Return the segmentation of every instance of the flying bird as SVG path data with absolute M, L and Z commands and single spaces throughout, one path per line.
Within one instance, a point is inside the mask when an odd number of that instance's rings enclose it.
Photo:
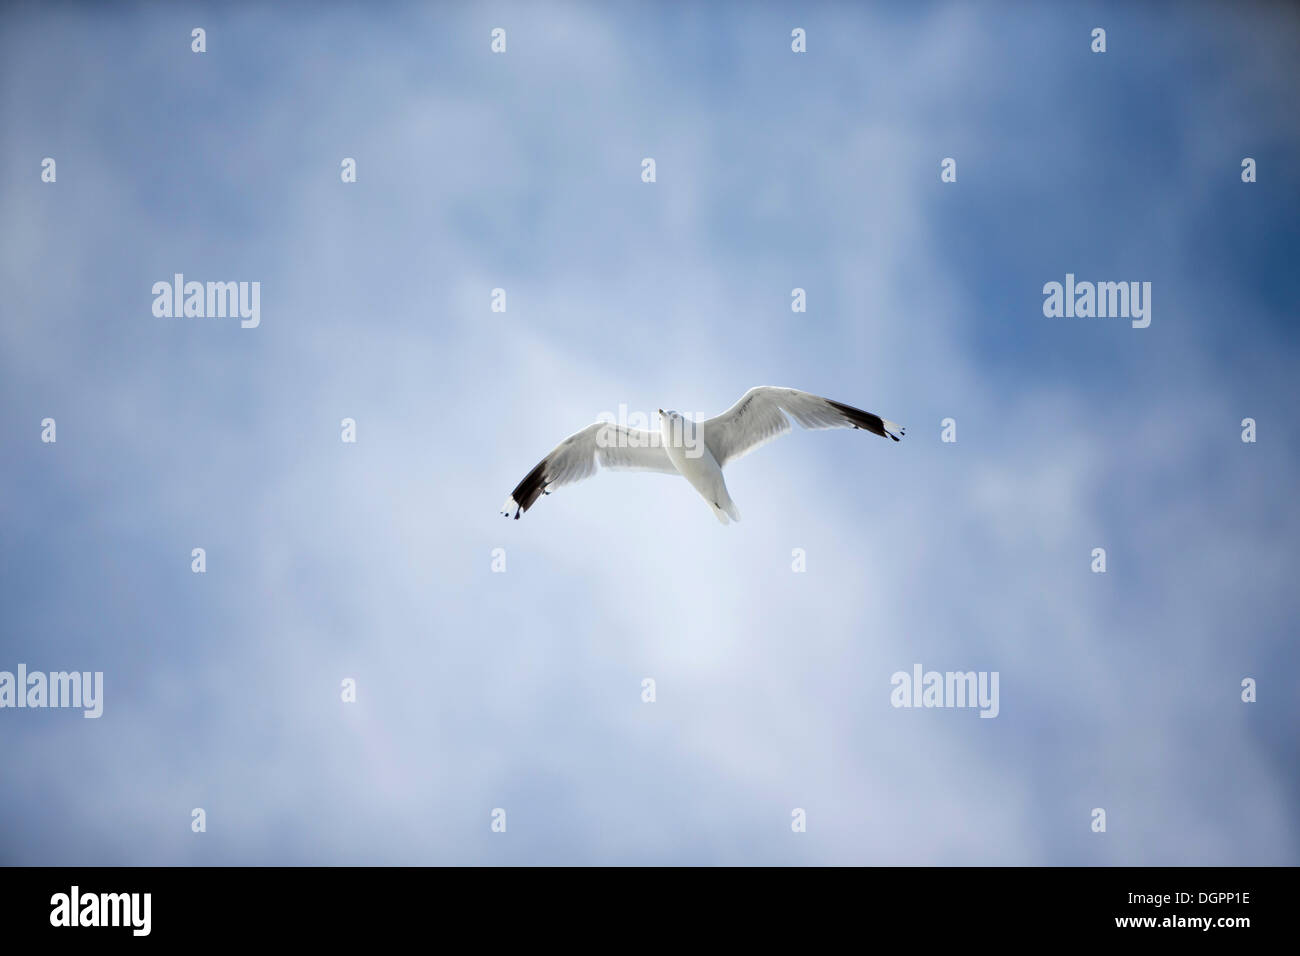
M 721 469 L 729 463 L 791 430 L 790 417 L 807 429 L 855 428 L 898 441 L 905 428 L 872 413 L 795 389 L 760 385 L 747 391 L 735 405 L 718 416 L 697 423 L 675 411 L 658 410 L 659 432 L 652 432 L 610 422 L 597 422 L 567 437 L 526 475 L 506 500 L 501 513 L 508 517 L 512 508 L 516 520 L 543 494 L 550 494 L 552 489 L 586 479 L 601 469 L 650 471 L 683 476 L 696 489 L 722 524 L 740 520 L 740 514 L 727 489 Z

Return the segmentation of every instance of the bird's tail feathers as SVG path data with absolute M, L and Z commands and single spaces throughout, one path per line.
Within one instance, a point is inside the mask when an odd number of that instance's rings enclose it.
M 728 498 L 720 503 L 709 502 L 710 507 L 714 514 L 722 524 L 726 525 L 732 522 L 738 522 L 742 519 L 738 508 L 733 501 Z

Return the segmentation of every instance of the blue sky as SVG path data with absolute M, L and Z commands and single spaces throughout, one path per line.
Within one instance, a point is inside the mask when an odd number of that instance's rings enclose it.
M 1297 864 L 1297 458 L 1294 252 L 1298 245 L 1297 19 L 1281 6 L 1149 7 L 1126 5 L 412 5 L 385 12 L 341 3 L 332 7 L 6 8 L 0 33 L 0 272 L 7 292 L 0 329 L 0 669 L 104 671 L 104 717 L 62 710 L 0 710 L 0 861 L 25 864 L 588 863 Z M 756 383 L 802 387 L 907 424 L 900 445 L 849 432 L 798 432 L 727 469 L 743 522 L 722 528 L 684 483 L 657 475 L 604 475 L 546 498 L 518 523 L 497 516 L 499 502 L 556 440 L 620 406 L 715 414 Z M 1000 673 L 1000 715 L 890 707 L 890 675 L 914 666 Z M 151 286 L 179 271 L 194 279 L 261 282 L 261 323 L 153 316 Z M 1065 277 L 1153 283 L 1152 322 L 1044 318 L 1042 286 Z M 957 159 L 958 182 L 940 183 L 942 158 Z M 1092 548 L 1107 548 L 1108 572 L 1090 572 Z M 1242 678 L 1258 679 L 1258 702 L 1240 701 Z M 507 30 L 507 53 L 489 52 L 492 28 Z M 792 28 L 807 30 L 808 53 L 790 52 Z M 340 182 L 342 158 L 357 159 L 358 182 Z M 491 289 L 507 289 L 507 312 L 489 311 Z M 207 573 L 190 573 L 193 547 L 206 548 Z M 1107 53 L 1089 52 L 1095 26 L 1107 29 Z M 807 289 L 808 312 L 790 311 L 792 288 Z M 1258 183 L 1240 182 L 1245 156 L 1258 161 Z M 207 29 L 207 53 L 190 52 L 194 26 Z M 340 442 L 342 418 L 357 420 L 357 443 Z M 791 833 L 791 809 L 807 810 L 807 833 Z M 340 702 L 342 679 L 357 681 L 357 703 Z M 57 420 L 57 443 L 40 441 L 43 418 Z M 1240 441 L 1244 417 L 1257 420 L 1258 442 Z

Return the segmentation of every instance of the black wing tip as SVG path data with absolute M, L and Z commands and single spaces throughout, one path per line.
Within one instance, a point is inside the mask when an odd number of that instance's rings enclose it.
M 887 437 L 897 442 L 905 432 L 905 428 L 887 420 L 878 415 L 829 399 L 825 399 L 829 404 L 846 417 L 854 428 L 868 431 L 881 437 Z M 896 428 L 897 434 L 893 433 Z
M 508 517 L 511 507 L 515 509 L 514 519 L 518 520 L 521 514 L 527 511 L 542 494 L 550 494 L 546 487 L 549 482 L 546 472 L 548 461 L 543 460 L 529 472 L 508 497 L 501 513 Z

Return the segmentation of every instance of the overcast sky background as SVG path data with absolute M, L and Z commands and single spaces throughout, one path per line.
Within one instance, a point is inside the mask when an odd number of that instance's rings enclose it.
M 1287 864 L 1300 863 L 1300 699 L 1295 251 L 1300 244 L 1300 22 L 1285 6 L 1136 6 L 563 4 L 303 7 L 6 7 L 0 18 L 0 669 L 104 671 L 105 712 L 0 710 L 0 861 L 19 864 L 600 863 Z M 716 414 L 754 384 L 798 386 L 907 424 L 900 445 L 855 432 L 796 432 L 727 469 L 743 522 L 723 528 L 685 482 L 654 474 L 605 475 L 544 499 L 518 523 L 498 517 L 500 500 L 557 440 L 619 406 Z M 262 323 L 153 317 L 151 285 L 179 271 L 191 279 L 261 281 Z M 1000 715 L 890 707 L 891 674 L 923 668 L 1000 672 Z M 1078 278 L 1153 283 L 1152 323 L 1043 317 L 1043 283 Z M 491 28 L 507 29 L 507 54 L 489 52 Z M 1259 680 L 1258 703 L 1240 702 L 1242 678 Z M 340 183 L 342 157 L 357 159 L 358 183 Z M 1094 26 L 1107 28 L 1108 53 L 1089 52 Z M 1090 572 L 1092 548 L 1108 549 L 1108 573 Z M 939 182 L 942 158 L 957 159 L 958 182 Z M 207 549 L 207 574 L 190 573 L 193 547 Z M 1240 182 L 1244 156 L 1258 160 L 1258 183 Z M 207 29 L 207 53 L 190 52 L 192 27 Z M 42 418 L 57 419 L 57 444 L 40 442 Z M 492 288 L 507 289 L 507 313 L 489 311 Z M 790 52 L 792 28 L 807 30 L 808 53 Z M 808 312 L 790 312 L 792 288 L 807 289 Z M 791 833 L 791 809 L 807 810 L 808 833 Z M 342 418 L 357 420 L 357 444 L 340 442 Z M 1240 441 L 1242 418 L 1258 421 L 1258 443 Z M 640 182 L 642 157 L 656 159 L 658 182 Z M 57 160 L 57 183 L 39 181 L 44 156 Z M 508 833 L 489 832 L 495 807 L 507 810 Z M 1107 833 L 1090 831 L 1092 808 L 1106 808 Z M 641 703 L 642 678 L 656 679 L 658 702 Z M 205 808 L 208 832 L 191 833 L 192 808 Z M 358 703 L 339 701 L 346 677 L 357 680 Z

